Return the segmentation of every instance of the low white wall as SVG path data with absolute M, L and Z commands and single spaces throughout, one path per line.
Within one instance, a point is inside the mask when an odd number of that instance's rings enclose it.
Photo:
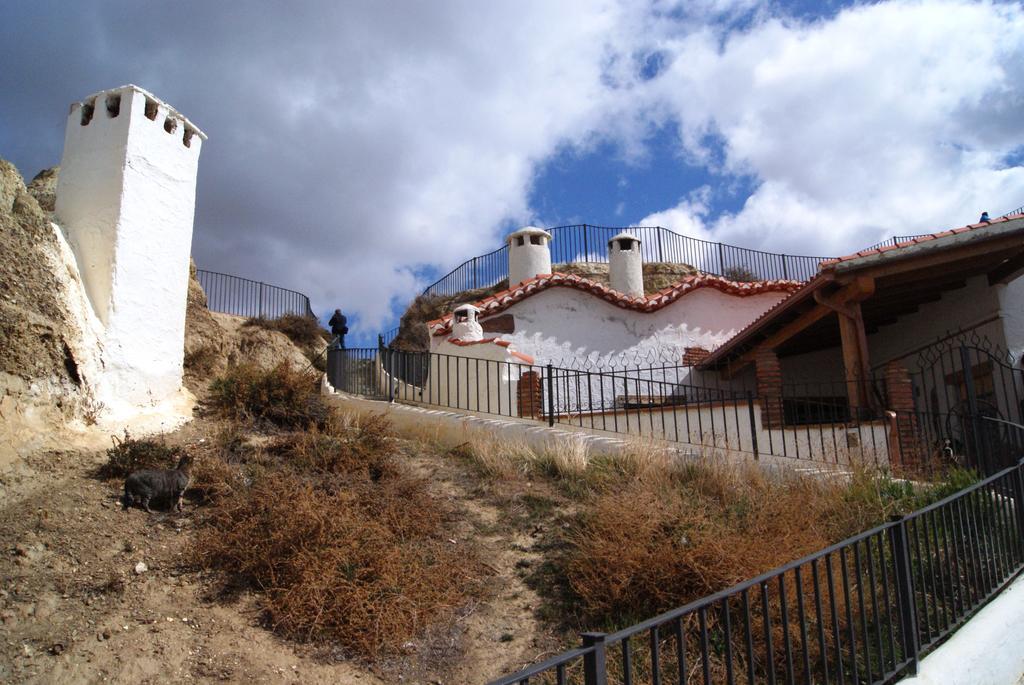
M 714 402 L 680 407 L 625 410 L 594 414 L 570 414 L 559 417 L 560 424 L 634 435 L 687 444 L 715 453 L 753 453 L 754 447 L 750 410 L 746 402 Z M 811 424 L 768 430 L 763 426 L 759 402 L 753 402 L 754 430 L 757 436 L 757 450 L 760 454 L 832 464 L 868 463 L 884 466 L 889 463 L 888 442 L 889 425 L 884 420 L 850 424 Z
M 962 627 L 947 641 L 920 662 L 917 675 L 898 681 L 903 685 L 1015 685 L 1024 682 L 1024 577 L 1019 577 L 1012 585 L 994 599 Z

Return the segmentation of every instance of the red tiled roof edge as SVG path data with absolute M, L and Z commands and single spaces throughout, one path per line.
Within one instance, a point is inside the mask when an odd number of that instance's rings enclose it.
M 807 282 L 787 297 L 770 308 L 715 349 L 700 365 L 705 367 L 721 360 L 735 343 L 778 313 L 783 308 L 790 305 L 801 295 L 807 294 L 834 278 L 833 269 L 838 264 L 869 256 L 876 255 L 954 235 L 960 234 L 997 224 L 1024 218 L 1024 214 L 1017 214 L 993 219 L 988 222 L 981 222 L 918 237 L 911 240 L 861 251 L 847 256 L 826 260 L 820 263 L 819 274 Z
M 654 312 L 679 299 L 690 292 L 706 287 L 711 287 L 725 293 L 742 297 L 769 292 L 792 293 L 801 287 L 801 282 L 781 280 L 738 282 L 707 274 L 688 276 L 652 295 L 643 297 L 630 297 L 594 281 L 575 275 L 556 273 L 548 275 L 540 275 L 472 304 L 480 310 L 480 316 L 491 316 L 528 297 L 553 287 L 566 287 L 589 293 L 621 308 L 642 312 Z M 447 334 L 451 329 L 451 313 L 427 323 L 434 336 Z
M 981 222 L 921 236 L 902 242 L 859 251 L 855 253 L 841 257 L 823 260 L 820 264 L 821 269 L 830 268 L 837 264 L 861 258 L 880 254 L 950 236 L 964 233 L 994 225 L 1024 218 L 1024 213 L 996 218 L 986 222 Z
M 505 348 L 509 354 L 531 365 L 535 364 L 535 360 L 532 356 L 510 349 L 511 342 L 496 338 L 489 338 L 476 341 L 466 341 L 453 338 L 448 338 L 447 342 L 463 347 L 481 344 L 493 344 Z

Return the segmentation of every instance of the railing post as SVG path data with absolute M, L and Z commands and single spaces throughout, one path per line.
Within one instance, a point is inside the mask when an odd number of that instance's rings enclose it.
M 478 258 L 474 257 L 472 261 L 473 285 L 474 290 L 479 287 L 478 282 L 479 282 L 477 268 L 477 262 Z
M 258 307 L 257 317 L 263 317 L 263 288 L 264 284 L 261 282 L 259 282 L 259 286 Z
M 787 257 L 784 253 L 782 256 L 783 276 L 784 281 L 789 279 L 788 272 Z
M 549 363 L 546 368 L 547 372 L 546 385 L 547 383 L 548 405 L 548 423 L 549 427 L 553 427 L 555 423 L 555 406 L 553 390 L 554 385 L 553 380 L 553 365 Z
M 583 248 L 584 259 L 589 262 L 589 256 L 588 233 L 587 226 L 585 223 L 583 226 Z
M 658 249 L 659 262 L 664 262 L 662 243 L 662 230 L 659 226 L 656 232 Z
M 721 242 L 717 243 L 717 248 L 719 260 L 719 276 L 725 276 L 724 253 L 723 246 Z
M 1024 458 L 1021 458 L 1017 465 L 1014 494 L 1014 508 L 1018 525 L 1018 535 L 1024 536 Z
M 752 447 L 755 460 L 759 460 L 759 450 L 757 429 L 752 391 L 748 390 L 746 394 L 747 399 L 749 419 L 752 441 Z
M 889 527 L 889 535 L 897 577 L 897 591 L 899 606 L 900 629 L 904 653 L 910 660 L 909 666 L 911 675 L 916 675 L 918 671 L 918 659 L 920 650 L 914 594 L 913 577 L 907 538 L 906 517 L 895 515 L 889 520 L 897 524 Z
M 960 346 L 961 366 L 968 403 L 968 410 L 970 415 L 969 422 L 972 435 L 970 440 L 974 450 L 975 465 L 985 475 L 989 475 L 988 461 L 981 433 L 981 423 L 978 416 L 978 406 L 969 349 L 965 344 Z
M 607 685 L 606 649 L 605 645 L 606 633 L 582 633 L 583 648 L 592 647 L 591 651 L 584 656 L 584 685 Z

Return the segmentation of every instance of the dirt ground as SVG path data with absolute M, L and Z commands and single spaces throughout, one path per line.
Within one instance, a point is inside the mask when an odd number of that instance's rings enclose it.
M 261 625 L 254 596 L 244 596 L 228 601 L 210 598 L 211 579 L 190 567 L 187 552 L 199 506 L 186 501 L 184 513 L 121 511 L 119 482 L 97 480 L 91 473 L 105 458 L 102 451 L 40 452 L 0 474 L 0 683 L 110 682 L 139 683 L 190 682 L 417 683 L 481 683 L 549 655 L 557 645 L 535 616 L 540 600 L 523 580 L 539 556 L 534 549 L 540 527 L 516 493 L 500 492 L 474 478 L 462 462 L 419 443 L 399 441 L 399 448 L 414 470 L 430 477 L 436 493 L 465 514 L 452 532 L 452 544 L 477 544 L 493 573 L 492 594 L 475 606 L 460 607 L 454 624 L 433 627 L 419 642 L 407 644 L 407 654 L 393 662 L 371 666 L 348 662 L 324 649 L 286 642 Z M 197 446 L 213 428 L 199 419 L 167 437 L 168 443 Z

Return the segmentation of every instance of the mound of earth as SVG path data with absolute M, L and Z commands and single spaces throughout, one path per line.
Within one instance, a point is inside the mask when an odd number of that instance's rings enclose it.
M 303 350 L 282 333 L 257 326 L 245 326 L 247 318 L 213 312 L 208 309 L 206 295 L 196 277 L 194 261 L 191 265 L 186 316 L 185 347 L 185 369 L 184 384 L 196 395 L 203 395 L 212 379 L 222 374 L 229 366 L 245 362 L 254 364 L 262 368 L 271 368 L 283 361 L 300 370 L 311 367 L 313 358 L 322 352 L 322 348 Z

